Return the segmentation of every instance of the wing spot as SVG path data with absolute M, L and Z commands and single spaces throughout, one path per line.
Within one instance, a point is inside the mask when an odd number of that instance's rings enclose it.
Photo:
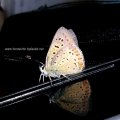
M 76 62 L 75 64 L 74 62 L 75 66 L 77 66 Z
M 55 54 L 55 52 L 52 53 Z
M 59 46 L 55 45 L 56 48 L 59 48 Z
M 61 38 L 58 39 L 61 40 Z
M 78 60 L 81 60 L 83 58 L 78 58 Z
M 79 56 L 79 54 L 76 54 L 76 56 Z
M 63 45 L 64 44 L 60 45 L 63 46 Z

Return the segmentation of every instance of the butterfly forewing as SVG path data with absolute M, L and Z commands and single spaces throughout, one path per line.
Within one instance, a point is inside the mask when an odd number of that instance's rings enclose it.
M 52 42 L 47 54 L 46 59 L 46 61 L 45 66 L 48 67 L 49 67 L 51 62 L 54 57 L 60 50 L 66 46 L 66 47 L 70 44 L 78 45 L 77 44 L 77 40 L 76 36 L 72 30 L 71 29 L 69 30 L 65 29 L 67 28 L 61 27 L 60 27 L 55 34 L 55 35 Z

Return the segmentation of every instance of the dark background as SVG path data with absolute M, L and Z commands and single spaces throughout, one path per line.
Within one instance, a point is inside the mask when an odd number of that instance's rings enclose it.
M 119 58 L 120 56 L 119 52 L 120 48 L 120 4 L 108 5 L 102 5 L 94 3 L 87 4 L 63 4 L 62 5 L 48 8 L 46 7 L 41 10 L 32 11 L 32 12 L 15 15 L 10 17 L 6 20 L 2 30 L 0 34 L 1 38 L 0 49 L 1 47 L 1 57 L 0 64 L 1 68 L 0 93 L 1 97 L 33 86 L 38 84 L 39 74 L 38 63 L 24 59 L 20 61 L 12 61 L 4 59 L 4 55 L 8 55 L 14 57 L 20 57 L 24 58 L 26 55 L 30 55 L 34 59 L 36 59 L 44 63 L 47 52 L 53 37 L 57 29 L 62 26 L 73 29 L 76 34 L 78 38 L 79 45 L 84 54 L 86 63 L 86 68 L 92 66 L 115 59 Z M 110 70 L 88 77 L 89 81 L 91 85 L 92 93 L 92 105 L 90 113 L 85 117 L 79 117 L 72 114 L 60 108 L 53 104 L 49 104 L 48 98 L 44 95 L 38 96 L 28 100 L 0 109 L 1 113 L 10 114 L 15 117 L 15 114 L 22 118 L 27 117 L 32 117 L 41 119 L 49 117 L 49 119 L 55 118 L 55 119 L 59 118 L 64 119 L 64 118 L 71 119 L 83 119 L 94 120 L 107 118 L 120 113 L 120 102 L 119 93 L 120 89 L 119 85 L 120 63 L 116 63 L 116 64 L 114 69 Z M 43 50 L 35 51 L 5 51 L 5 48 L 31 48 L 29 47 L 37 48 L 44 48 Z

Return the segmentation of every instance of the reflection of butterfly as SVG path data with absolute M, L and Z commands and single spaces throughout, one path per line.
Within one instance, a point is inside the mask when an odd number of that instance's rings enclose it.
M 85 65 L 84 60 L 84 58 L 82 52 L 79 47 L 78 44 L 77 38 L 75 34 L 71 29 L 67 29 L 63 27 L 60 27 L 57 31 L 54 37 L 48 52 L 47 55 L 46 59 L 45 66 L 40 67 L 41 74 L 39 80 L 40 82 L 42 75 L 43 77 L 43 82 L 44 80 L 44 76 L 47 77 L 49 77 L 51 81 L 51 76 L 52 77 L 60 77 L 61 75 L 65 76 L 69 74 L 73 74 L 78 73 L 82 71 Z
M 56 92 L 55 93 L 52 97 L 51 101 L 54 103 L 55 103 L 60 107 L 68 111 L 78 115 L 86 115 L 90 110 L 90 103 L 91 89 L 90 84 L 88 80 L 83 80 L 85 81 L 81 81 L 76 83 L 69 86 L 66 86 L 63 90 L 62 88 L 60 89 Z

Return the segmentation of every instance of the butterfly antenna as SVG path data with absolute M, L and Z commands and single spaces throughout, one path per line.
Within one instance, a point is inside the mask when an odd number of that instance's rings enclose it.
M 44 63 L 40 62 L 40 61 L 38 62 L 42 64 L 42 66 L 44 66 Z
M 25 58 L 26 58 L 33 61 L 37 63 L 42 64 L 43 67 L 44 65 L 44 64 L 38 60 L 34 59 L 32 59 L 32 57 L 28 55 L 26 55 Z

